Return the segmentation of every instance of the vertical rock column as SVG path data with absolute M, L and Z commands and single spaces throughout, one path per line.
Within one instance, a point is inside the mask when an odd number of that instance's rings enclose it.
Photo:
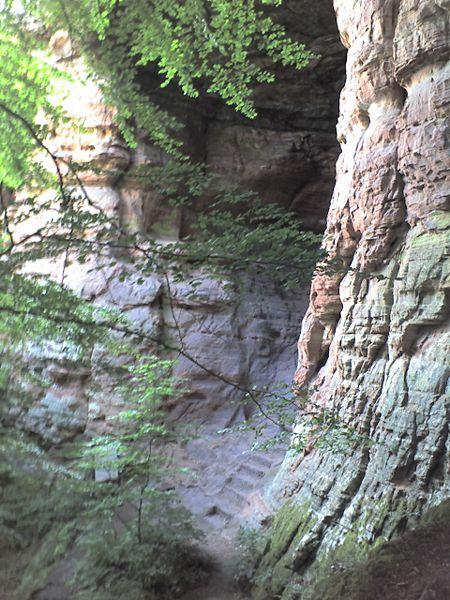
M 324 549 L 343 541 L 350 530 L 369 542 L 401 532 L 407 522 L 420 516 L 425 508 L 449 497 L 448 419 L 449 405 L 448 385 L 450 340 L 448 319 L 450 248 L 448 115 L 450 99 L 449 0 L 334 0 L 342 41 L 348 48 L 347 79 L 341 98 L 338 138 L 343 149 L 337 164 L 337 181 L 327 221 L 325 248 L 346 267 L 339 273 L 318 274 L 312 284 L 309 309 L 305 317 L 299 342 L 298 384 L 309 385 L 311 401 L 336 410 L 344 424 L 371 442 L 350 444 L 346 452 L 332 452 L 319 447 L 320 434 L 309 442 L 307 453 L 288 455 L 270 494 L 275 506 L 289 498 L 275 523 L 272 539 L 260 568 L 260 574 L 270 573 L 260 597 L 279 597 L 294 572 L 301 574 L 314 556 L 320 556 Z
M 126 220 L 122 188 L 124 176 L 131 164 L 131 154 L 121 138 L 113 119 L 113 111 L 106 106 L 99 89 L 93 80 L 88 77 L 83 59 L 74 52 L 67 34 L 59 31 L 50 40 L 53 61 L 60 70 L 69 74 L 64 91 L 63 108 L 70 119 L 69 123 L 60 126 L 46 143 L 57 158 L 65 183 L 84 199 L 83 210 L 100 211 L 109 218 L 113 234 L 119 236 L 119 225 L 132 226 Z M 17 418 L 19 426 L 35 433 L 48 442 L 59 444 L 90 430 L 102 430 L 107 427 L 105 418 L 117 411 L 123 401 L 117 390 L 117 375 L 123 358 L 109 356 L 105 349 L 95 346 L 87 353 L 68 344 L 43 344 L 33 347 L 27 359 L 36 371 L 42 374 L 42 382 L 28 390 L 30 406 L 21 408 Z M 88 253 L 84 261 L 79 261 L 76 250 L 30 264 L 29 269 L 50 276 L 76 293 L 98 305 L 117 309 L 145 334 L 152 338 L 159 337 L 161 317 L 160 301 L 161 283 L 157 277 L 143 276 L 130 265 L 130 257 L 113 249 L 104 252 L 94 244 L 92 252 Z M 28 234 L 37 229 L 37 217 L 32 216 L 21 224 L 18 234 Z M 56 202 L 53 190 L 43 191 L 39 199 Z M 39 213 L 39 220 L 54 219 L 54 211 Z M 54 163 L 44 155 L 43 160 L 50 172 L 54 172 Z M 84 237 L 90 238 L 96 231 L 83 232 Z

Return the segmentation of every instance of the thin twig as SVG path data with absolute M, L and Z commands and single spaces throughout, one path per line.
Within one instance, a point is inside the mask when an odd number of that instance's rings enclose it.
M 3 214 L 3 221 L 4 229 L 9 239 L 10 244 L 8 249 L 13 248 L 15 244 L 10 225 L 7 207 L 4 197 L 4 188 L 3 183 L 0 183 L 0 209 Z
M 170 309 L 171 313 L 178 335 L 180 343 L 181 349 L 185 349 L 184 338 L 176 316 L 174 307 L 173 298 L 171 291 L 170 283 L 169 278 L 167 272 L 164 272 L 164 275 L 166 283 Z
M 40 147 L 49 155 L 53 162 L 57 173 L 59 188 L 62 197 L 65 202 L 67 199 L 63 175 L 58 162 L 59 159 L 41 139 L 31 124 L 21 115 L 10 108 L 2 102 L 0 102 L 0 109 L 7 113 L 11 117 L 20 122 L 27 130 L 36 143 Z
M 0 306 L 0 312 L 6 312 L 18 316 L 28 317 L 35 316 L 54 323 L 65 325 L 71 323 L 79 326 L 92 328 L 96 327 L 128 335 L 137 337 L 143 341 L 149 341 L 171 352 L 177 352 L 185 358 L 208 374 L 221 381 L 236 390 L 248 396 L 257 407 L 260 412 L 266 419 L 286 432 L 291 433 L 291 429 L 287 428 L 284 424 L 279 422 L 266 412 L 262 404 L 258 399 L 254 390 L 248 389 L 232 381 L 221 374 L 216 372 L 200 362 L 193 356 L 185 350 L 164 342 L 160 339 L 130 328 L 126 326 L 118 326 L 117 324 L 105 321 L 103 322 L 95 322 L 89 321 L 70 315 L 44 315 L 37 310 L 29 309 L 25 311 L 6 306 Z

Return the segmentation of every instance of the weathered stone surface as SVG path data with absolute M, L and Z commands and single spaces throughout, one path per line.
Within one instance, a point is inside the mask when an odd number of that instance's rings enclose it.
M 312 283 L 310 302 L 300 337 L 297 382 L 310 385 L 311 400 L 337 410 L 343 422 L 370 439 L 369 447 L 351 446 L 347 455 L 314 448 L 314 439 L 304 456 L 288 456 L 269 494 L 275 506 L 287 497 L 315 515 L 314 523 L 304 530 L 302 520 L 294 519 L 296 533 L 278 556 L 264 562 L 262 570 L 273 569 L 274 581 L 258 592 L 266 598 L 280 596 L 292 570 L 302 573 L 313 554 L 342 541 L 350 528 L 369 543 L 381 536 L 388 537 L 402 530 L 406 523 L 450 495 L 448 430 L 450 401 L 448 384 L 450 340 L 449 333 L 449 254 L 450 250 L 448 117 L 450 102 L 449 2 L 335 0 L 339 30 L 348 49 L 347 80 L 342 94 L 338 133 L 342 151 L 337 167 L 337 182 L 328 216 L 325 245 L 330 255 L 351 269 L 338 275 L 319 274 Z
M 265 202 L 278 202 L 296 212 L 307 228 L 323 232 L 335 176 L 335 163 L 338 153 L 335 132 L 337 113 L 337 99 L 344 80 L 345 51 L 336 34 L 336 22 L 331 0 L 316 0 L 312 3 L 295 0 L 289 0 L 274 11 L 278 22 L 283 22 L 292 36 L 305 42 L 318 55 L 308 67 L 300 72 L 282 67 L 276 67 L 277 80 L 274 85 L 258 85 L 254 96 L 258 116 L 253 120 L 246 119 L 213 98 L 202 97 L 195 103 L 186 100 L 175 87 L 165 88 L 163 95 L 158 91 L 157 76 L 151 72 L 142 75 L 142 84 L 149 94 L 186 125 L 183 137 L 186 149 L 193 158 L 204 163 L 217 177 L 217 188 L 235 184 L 242 190 L 254 190 Z M 128 199 L 129 182 L 125 182 L 125 211 L 133 221 L 132 213 L 142 215 L 138 219 L 149 230 L 155 227 L 155 221 L 163 218 L 164 206 L 154 193 L 139 193 Z M 143 145 L 132 156 L 132 166 L 145 163 L 164 164 L 165 158 L 153 148 Z M 179 223 L 182 234 L 188 232 L 192 217 L 189 213 L 181 215 Z
M 263 385 L 290 380 L 295 366 L 295 339 L 299 320 L 304 313 L 306 294 L 285 294 L 267 281 L 250 281 L 242 297 L 238 296 L 234 285 L 192 272 L 192 279 L 200 280 L 200 285 L 192 287 L 192 281 L 175 282 L 158 274 L 142 276 L 138 271 L 133 272 L 132 255 L 114 251 L 102 261 L 91 258 L 84 264 L 44 261 L 32 267 L 61 280 L 76 292 L 101 306 L 115 307 L 149 338 L 144 344 L 146 351 L 158 340 L 183 349 L 175 370 L 177 375 L 187 378 L 191 393 L 174 410 L 176 414 L 188 411 L 190 417 L 203 420 L 214 411 L 215 428 L 225 427 L 237 410 L 230 401 L 243 393 L 231 386 Z M 290 0 L 276 13 L 294 36 L 305 41 L 320 55 L 309 68 L 301 72 L 279 68 L 279 82 L 273 86 L 260 86 L 254 94 L 259 116 L 253 121 L 243 118 L 217 100 L 202 97 L 197 103 L 187 100 L 174 85 L 158 93 L 153 73 L 142 73 L 142 86 L 186 125 L 183 137 L 188 153 L 218 175 L 217 187 L 234 183 L 242 189 L 251 189 L 260 193 L 264 200 L 280 203 L 296 211 L 309 227 L 322 231 L 334 179 L 334 164 L 338 150 L 333 128 L 337 114 L 337 94 L 343 80 L 345 50 L 339 42 L 331 0 L 321 0 L 312 6 Z M 92 80 L 86 78 L 82 61 L 73 51 L 66 34 L 58 32 L 50 42 L 56 64 L 73 75 L 65 103 L 66 112 L 85 126 L 79 133 L 62 127 L 48 143 L 57 155 L 81 165 L 92 164 L 101 169 L 80 169 L 79 176 L 90 199 L 120 226 L 132 231 L 143 230 L 159 241 L 177 240 L 189 230 L 190 215 L 167 205 L 150 184 L 132 177 L 133 168 L 145 165 L 165 165 L 168 157 L 143 138 L 132 151 L 125 147 L 113 122 L 113 112 L 105 107 L 100 92 Z M 105 356 L 104 349 L 94 348 L 91 358 L 94 366 L 78 392 L 87 404 L 87 429 L 103 427 L 107 416 L 114 412 L 115 393 L 107 372 L 118 368 L 122 359 Z M 33 417 L 34 429 L 50 427 L 46 407 L 37 397 L 38 411 Z M 68 393 L 72 383 L 64 381 L 61 373 L 58 385 Z M 222 377 L 222 381 L 189 359 L 187 355 Z
M 298 326 L 297 315 L 304 313 L 307 297 L 293 294 L 284 294 L 270 281 L 249 281 L 245 289 L 239 293 L 226 282 L 204 278 L 192 297 L 188 284 L 170 284 L 170 295 L 166 295 L 164 303 L 165 336 L 174 345 L 180 346 L 180 333 L 182 347 L 199 363 L 223 377 L 225 381 L 220 381 L 185 357 L 180 356 L 174 372 L 179 376 L 186 378 L 189 383 L 189 395 L 186 401 L 178 406 L 177 411 L 197 412 L 201 418 L 211 418 L 211 411 L 218 410 L 224 423 L 236 412 L 236 407 L 228 402 L 241 394 L 231 387 L 230 383 L 243 387 L 270 385 L 278 382 L 289 382 L 295 357 L 295 348 L 291 344 Z
M 44 440 L 59 443 L 73 438 L 78 434 L 83 432 L 86 426 L 87 418 L 87 402 L 83 400 L 83 396 L 78 389 L 73 389 L 73 395 L 69 394 L 67 389 L 62 390 L 56 389 L 50 389 L 39 401 L 39 403 L 28 410 L 23 422 L 24 428 L 41 436 Z

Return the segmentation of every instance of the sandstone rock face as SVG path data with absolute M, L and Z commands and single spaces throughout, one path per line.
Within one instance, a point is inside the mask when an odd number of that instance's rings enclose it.
M 288 456 L 270 493 L 275 505 L 289 497 L 294 509 L 287 529 L 283 520 L 260 567 L 260 575 L 271 569 L 272 581 L 259 591 L 261 597 L 291 598 L 286 583 L 292 572 L 303 573 L 311 557 L 342 541 L 350 530 L 369 542 L 401 532 L 406 523 L 450 495 L 448 422 L 449 418 L 449 253 L 450 247 L 448 118 L 450 103 L 449 1 L 334 0 L 342 40 L 348 48 L 347 79 L 341 97 L 338 137 L 342 150 L 337 166 L 337 181 L 328 216 L 325 238 L 325 248 L 347 268 L 340 273 L 320 273 L 312 283 L 309 308 L 303 322 L 299 345 L 298 384 L 309 384 L 311 401 L 335 410 L 342 421 L 370 441 L 366 444 L 350 444 L 347 453 L 329 452 L 310 444 L 304 455 Z
M 201 96 L 197 102 L 187 101 L 176 89 L 169 86 L 163 93 L 159 91 L 155 74 L 143 73 L 142 85 L 154 99 L 186 125 L 184 136 L 185 148 L 195 159 L 204 163 L 217 177 L 217 187 L 235 185 L 241 190 L 254 190 L 265 201 L 279 203 L 296 212 L 306 227 L 319 232 L 323 232 L 335 176 L 335 164 L 339 149 L 336 141 L 335 128 L 338 109 L 338 96 L 344 81 L 345 50 L 337 34 L 336 20 L 331 0 L 316 0 L 310 3 L 299 0 L 287 0 L 275 12 L 276 21 L 284 23 L 291 36 L 306 43 L 318 56 L 302 72 L 277 66 L 275 85 L 260 85 L 255 91 L 255 105 L 259 114 L 253 121 L 244 118 L 215 99 Z M 134 206 L 152 219 L 160 208 L 160 199 L 153 196 L 138 194 Z M 189 225 L 189 215 L 183 215 L 180 222 L 181 232 L 185 232 Z M 165 160 L 153 149 L 146 149 L 154 162 Z M 137 162 L 142 161 L 142 149 L 138 149 Z M 156 223 L 149 222 L 146 226 L 151 229 Z
M 115 306 L 148 336 L 147 351 L 161 338 L 174 347 L 181 346 L 197 361 L 225 378 L 226 382 L 212 376 L 181 355 L 175 373 L 188 379 L 190 390 L 185 405 L 174 407 L 175 415 L 214 421 L 216 430 L 237 417 L 231 400 L 242 394 L 231 386 L 268 385 L 277 381 L 289 382 L 295 369 L 295 342 L 300 320 L 305 312 L 307 292 L 285 294 L 269 281 L 249 281 L 241 297 L 230 282 L 220 282 L 198 273 L 191 275 L 202 279 L 193 299 L 191 281 L 174 283 L 170 276 L 150 275 L 133 274 L 130 257 L 114 255 L 115 266 L 92 259 L 81 265 L 42 261 L 33 267 L 64 281 L 76 292 L 102 306 Z M 293 36 L 305 40 L 319 55 L 310 68 L 301 72 L 281 70 L 276 86 L 262 86 L 255 91 L 259 116 L 254 122 L 241 117 L 214 99 L 201 98 L 198 103 L 189 102 L 174 88 L 156 93 L 154 75 L 143 72 L 143 86 L 186 125 L 183 135 L 186 148 L 194 159 L 203 161 L 217 176 L 217 187 L 232 184 L 259 192 L 264 200 L 279 203 L 296 211 L 308 227 L 322 231 L 334 178 L 334 165 L 338 150 L 334 130 L 337 113 L 337 96 L 344 77 L 345 51 L 338 37 L 331 0 L 322 0 L 310 8 L 297 1 L 288 1 L 277 17 L 286 23 Z M 180 239 L 189 228 L 190 215 L 170 207 L 152 187 L 132 177 L 133 168 L 144 165 L 165 165 L 167 157 L 143 138 L 135 149 L 126 148 L 94 82 L 86 78 L 82 61 L 73 51 L 67 35 L 59 31 L 50 42 L 56 64 L 73 75 L 65 103 L 66 112 L 85 126 L 79 133 L 61 129 L 49 144 L 56 155 L 80 164 L 90 163 L 100 168 L 78 172 L 88 197 L 120 226 L 134 231 L 143 230 L 159 241 Z M 83 356 L 83 368 L 88 368 L 92 357 L 97 364 L 103 361 L 106 368 L 96 367 L 75 386 L 71 378 L 49 379 L 50 404 L 45 388 L 34 394 L 35 400 L 28 415 L 22 415 L 22 425 L 57 443 L 85 431 L 101 428 L 114 407 L 114 386 L 108 378 L 108 358 L 96 347 L 91 357 Z M 56 357 L 42 348 L 40 358 L 54 369 L 75 369 L 78 358 Z M 79 399 L 72 420 L 66 405 L 76 390 Z M 30 233 L 25 222 L 23 234 Z

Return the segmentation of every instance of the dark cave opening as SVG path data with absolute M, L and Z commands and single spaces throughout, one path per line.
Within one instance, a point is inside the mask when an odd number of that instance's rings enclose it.
M 285 26 L 292 38 L 304 42 L 316 55 L 308 67 L 300 71 L 280 66 L 276 67 L 276 81 L 272 84 L 261 84 L 253 91 L 257 117 L 252 121 L 227 106 L 217 98 L 201 94 L 198 100 L 184 97 L 174 83 L 160 90 L 158 75 L 150 69 L 142 70 L 140 83 L 151 99 L 177 118 L 184 126 L 181 135 L 185 150 L 194 162 L 200 162 L 215 178 L 214 188 L 204 199 L 197 202 L 197 209 L 205 209 L 215 191 L 232 186 L 244 191 L 250 190 L 258 194 L 263 202 L 279 204 L 297 214 L 305 229 L 320 233 L 325 230 L 326 218 L 335 180 L 335 166 L 339 151 L 336 135 L 339 95 L 345 79 L 346 50 L 340 41 L 332 0 L 319 0 L 311 5 L 298 0 L 291 0 L 272 10 L 277 20 Z M 151 231 L 161 209 L 161 198 L 149 192 L 144 198 L 144 230 Z M 180 238 L 189 233 L 195 216 L 185 208 L 180 220 Z M 164 163 L 164 158 L 150 150 L 149 160 Z

